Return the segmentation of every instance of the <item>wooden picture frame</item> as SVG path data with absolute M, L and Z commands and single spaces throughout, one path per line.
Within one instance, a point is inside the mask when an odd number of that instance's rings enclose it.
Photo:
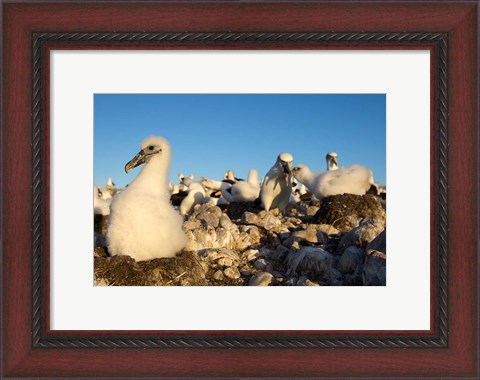
M 2 334 L 3 376 L 10 377 L 385 377 L 478 377 L 478 274 L 476 265 L 478 237 L 478 127 L 477 2 L 440 2 L 341 3 L 142 3 L 133 2 L 85 3 L 3 3 L 4 36 L 3 57 L 2 182 L 3 282 Z M 427 49 L 431 51 L 431 211 L 431 329 L 427 331 L 122 331 L 54 331 L 49 328 L 49 139 L 49 50 L 54 49 L 355 49 Z

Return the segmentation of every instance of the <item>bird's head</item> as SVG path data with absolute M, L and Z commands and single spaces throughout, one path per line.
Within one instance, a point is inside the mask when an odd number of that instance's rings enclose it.
M 212 189 L 216 187 L 215 181 L 206 178 L 202 178 L 201 183 L 205 188 Z
M 170 146 L 167 140 L 162 137 L 156 136 L 151 136 L 141 142 L 141 149 L 139 153 L 131 160 L 125 165 L 125 172 L 128 173 L 134 168 L 142 164 L 147 163 L 154 157 L 165 156 L 169 157 L 170 153 Z
M 338 157 L 337 153 L 333 152 L 331 152 L 326 155 L 327 166 L 327 170 L 336 170 L 338 167 Z
M 231 169 L 229 169 L 224 175 L 224 179 L 233 180 L 234 180 L 235 176 L 234 175 L 234 171 Z
M 292 169 L 293 176 L 299 181 L 303 183 L 304 176 L 309 172 L 309 168 L 305 165 L 301 164 L 298 164 L 297 166 Z
M 289 183 L 291 179 L 292 169 L 293 156 L 291 154 L 287 153 L 280 153 L 277 159 L 277 164 L 279 164 L 285 177 L 285 180 L 287 184 Z
M 94 185 L 94 196 L 99 197 L 99 199 L 102 195 L 101 189 L 98 186 Z

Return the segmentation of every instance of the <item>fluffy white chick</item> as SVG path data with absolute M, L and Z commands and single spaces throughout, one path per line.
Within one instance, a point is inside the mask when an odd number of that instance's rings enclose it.
M 150 136 L 141 143 L 141 150 L 134 158 L 125 165 L 125 171 L 128 172 L 141 164 L 145 164 L 135 179 L 120 193 L 114 197 L 110 208 L 111 212 L 106 234 L 108 250 L 111 255 L 128 255 L 138 261 L 166 257 L 172 257 L 184 248 L 187 242 L 186 236 L 182 228 L 182 218 L 170 203 L 170 196 L 168 184 L 168 175 L 170 166 L 171 154 L 170 143 L 163 137 Z
M 319 173 L 313 173 L 306 165 L 300 164 L 293 169 L 293 173 L 294 177 L 307 187 L 307 188 L 316 198 L 320 199 L 329 196 L 347 193 L 359 195 L 364 195 L 373 183 L 373 176 L 371 170 L 361 165 L 353 165 L 346 167 Z

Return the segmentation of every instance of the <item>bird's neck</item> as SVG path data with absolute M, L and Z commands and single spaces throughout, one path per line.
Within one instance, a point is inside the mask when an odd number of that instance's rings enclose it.
M 329 160 L 327 164 L 327 170 L 336 170 L 338 169 L 338 165 L 332 161 Z
M 247 180 L 248 183 L 253 186 L 258 186 L 258 173 L 255 171 L 253 170 L 249 172 Z
M 224 182 L 215 180 L 209 180 L 213 190 L 219 190 L 223 187 L 221 186 L 227 185 L 229 185 Z
M 162 195 L 168 193 L 168 175 L 170 163 L 169 159 L 165 157 L 153 156 L 146 165 L 144 165 L 139 174 L 129 186 L 131 188 L 142 189 L 142 192 L 148 193 L 154 195 Z

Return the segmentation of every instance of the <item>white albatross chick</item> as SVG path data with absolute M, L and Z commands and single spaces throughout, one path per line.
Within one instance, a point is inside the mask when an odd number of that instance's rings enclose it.
M 260 190 L 260 185 L 258 179 L 258 173 L 256 169 L 251 169 L 248 174 L 248 178 L 247 181 L 239 181 L 234 184 L 230 188 L 226 190 L 231 196 L 231 201 L 236 202 L 252 202 L 256 200 L 259 196 Z M 222 191 L 222 195 L 226 198 L 224 194 L 224 191 Z
M 228 189 L 232 186 L 231 184 L 227 182 L 214 180 L 206 178 L 203 178 L 201 182 L 204 187 L 213 191 L 221 191 L 224 189 Z
M 109 194 L 103 194 L 98 186 L 94 185 L 94 214 L 97 215 L 102 215 L 106 216 L 110 214 L 110 205 L 112 200 L 112 196 L 108 193 Z
M 125 173 L 142 164 L 146 164 L 135 179 L 120 193 L 113 198 L 106 236 L 108 249 L 111 255 L 128 255 L 138 261 L 167 257 L 172 257 L 186 246 L 187 239 L 182 227 L 182 219 L 178 212 L 171 206 L 168 184 L 168 174 L 170 165 L 171 151 L 168 141 L 162 137 L 150 136 L 141 143 L 141 150 L 134 158 L 125 165 Z
M 179 185 L 179 190 L 182 191 L 187 191 L 188 187 L 183 182 L 184 179 L 186 178 L 183 173 L 178 173 Z
M 172 195 L 177 194 L 180 192 L 180 188 L 178 184 L 172 184 L 171 191 L 171 193 Z
M 290 198 L 292 191 L 292 166 L 293 156 L 288 153 L 281 153 L 277 158 L 276 162 L 266 175 L 263 181 L 260 193 L 260 199 L 265 210 L 269 211 L 270 209 L 277 208 L 282 211 L 287 207 L 290 202 Z
M 232 201 L 232 196 L 230 190 L 232 186 L 229 182 L 215 180 L 204 178 L 201 182 L 204 188 L 208 191 L 221 192 L 222 196 L 219 200 L 220 204 L 227 204 Z
M 301 196 L 307 193 L 307 191 L 305 185 L 302 183 L 301 182 L 299 188 L 297 185 L 298 193 Z
M 327 169 L 327 171 L 336 170 L 338 169 L 338 157 L 337 153 L 333 152 L 331 152 L 326 155 Z
M 198 204 L 202 203 L 207 194 L 205 189 L 200 182 L 192 181 L 189 177 L 183 180 L 188 183 L 188 193 L 186 197 L 182 201 L 180 205 L 180 213 L 183 215 L 187 215 L 194 206 Z
M 328 171 L 321 173 L 314 173 L 305 165 L 300 164 L 292 170 L 295 178 L 304 184 L 311 193 L 319 200 L 328 196 L 347 193 L 349 194 L 364 195 L 373 183 L 373 178 L 371 170 L 361 165 L 354 165 L 347 167 Z
M 118 190 L 115 186 L 115 182 L 114 184 L 112 181 L 110 176 L 107 181 L 107 184 L 101 188 L 102 198 L 106 199 L 111 198 L 118 192 Z

